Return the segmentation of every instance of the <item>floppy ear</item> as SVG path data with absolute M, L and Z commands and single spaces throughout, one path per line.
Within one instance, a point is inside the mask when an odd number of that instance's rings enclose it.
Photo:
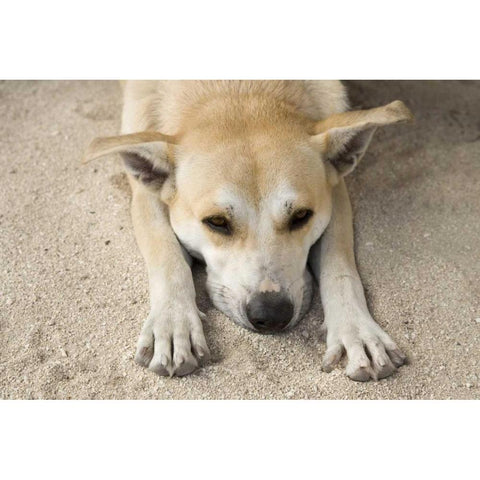
M 367 110 L 351 111 L 333 115 L 315 125 L 315 133 L 310 140 L 319 148 L 325 160 L 330 162 L 341 176 L 348 174 L 355 168 L 366 151 L 376 129 L 382 126 L 409 121 L 413 121 L 413 116 L 409 109 L 400 101 L 395 101 L 387 105 Z
M 169 145 L 173 145 L 176 141 L 175 137 L 164 135 L 158 132 L 149 132 L 147 131 L 118 136 L 98 138 L 94 139 L 88 148 L 83 159 L 83 163 L 114 153 L 120 153 L 123 157 L 126 168 L 132 175 L 146 185 L 152 188 L 160 188 L 163 183 L 173 169 L 173 164 L 168 156 Z

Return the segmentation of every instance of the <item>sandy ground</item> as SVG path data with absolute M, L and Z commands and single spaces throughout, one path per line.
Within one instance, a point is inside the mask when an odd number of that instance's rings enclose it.
M 201 267 L 195 267 L 199 307 L 209 315 L 204 325 L 214 361 L 187 378 L 160 378 L 138 367 L 133 360 L 136 339 L 148 310 L 147 280 L 143 262 L 135 243 L 129 213 L 129 190 L 118 158 L 80 166 L 81 154 L 93 137 L 118 133 L 122 97 L 116 83 L 102 81 L 0 82 L 0 205 L 1 304 L 0 345 L 0 397 L 17 399 L 46 398 L 69 399 L 143 398 L 198 399 L 247 398 L 251 399 L 294 398 L 365 399 L 480 398 L 480 82 L 347 82 L 354 107 L 371 107 L 402 98 L 416 115 L 417 125 L 393 127 L 378 133 L 361 166 L 347 179 L 355 212 L 356 246 L 359 268 L 374 316 L 408 354 L 411 363 L 389 379 L 367 384 L 351 382 L 340 367 L 328 375 L 319 368 L 325 348 L 318 333 L 322 318 L 318 295 L 312 310 L 293 332 L 277 336 L 261 336 L 238 327 L 211 306 L 203 286 L 205 278 Z

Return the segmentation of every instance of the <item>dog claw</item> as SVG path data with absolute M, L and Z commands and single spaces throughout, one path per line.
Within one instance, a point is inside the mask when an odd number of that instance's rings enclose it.
M 377 362 L 380 367 L 384 367 L 386 365 L 386 361 L 382 358 L 379 358 L 377 361 Z
M 163 367 L 167 367 L 169 363 L 167 356 L 164 353 L 163 355 L 162 353 L 160 362 Z
M 175 356 L 174 362 L 176 366 L 180 366 L 181 365 L 185 362 L 185 358 L 180 354 L 179 354 Z

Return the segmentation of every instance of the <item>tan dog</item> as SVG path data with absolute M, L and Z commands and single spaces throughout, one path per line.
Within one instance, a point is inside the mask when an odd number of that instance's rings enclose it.
M 215 306 L 239 324 L 258 332 L 275 332 L 295 325 L 309 308 L 312 294 L 312 272 L 320 284 L 327 336 L 327 348 L 322 367 L 330 372 L 346 350 L 348 358 L 346 373 L 351 379 L 363 381 L 386 377 L 405 362 L 405 356 L 373 319 L 368 310 L 353 251 L 352 214 L 343 176 L 352 171 L 364 154 L 377 127 L 413 119 L 410 112 L 400 100 L 376 109 L 347 112 L 346 92 L 339 81 L 129 81 L 124 86 L 124 105 L 121 136 L 93 140 L 86 155 L 86 161 L 116 152 L 123 155 L 133 193 L 132 206 L 133 223 L 138 244 L 146 262 L 150 281 L 151 312 L 143 327 L 137 347 L 136 362 L 161 375 L 184 375 L 193 371 L 209 354 L 196 301 L 191 269 L 191 256 L 203 259 L 207 267 L 209 293 Z

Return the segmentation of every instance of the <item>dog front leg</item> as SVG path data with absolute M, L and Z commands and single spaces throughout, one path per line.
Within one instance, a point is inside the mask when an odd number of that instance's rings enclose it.
M 185 375 L 191 373 L 198 365 L 200 361 L 205 361 L 209 355 L 200 317 L 201 313 L 196 306 L 194 285 L 190 266 L 178 241 L 169 223 L 167 207 L 154 195 L 141 186 L 137 186 L 132 179 L 133 194 L 132 203 L 132 215 L 134 230 L 138 245 L 146 263 L 149 280 L 151 311 L 144 324 L 138 342 L 135 361 L 160 375 Z
M 343 179 L 333 189 L 333 208 L 331 220 L 320 241 L 312 248 L 310 262 L 315 275 L 319 281 L 322 303 L 324 309 L 327 338 L 327 349 L 323 362 L 324 371 L 330 372 L 339 361 L 346 350 L 348 359 L 346 373 L 351 379 L 359 381 L 376 380 L 390 375 L 405 362 L 406 357 L 392 340 L 373 319 L 368 309 L 362 284 L 356 266 L 353 247 L 353 233 L 352 212 L 347 190 Z

